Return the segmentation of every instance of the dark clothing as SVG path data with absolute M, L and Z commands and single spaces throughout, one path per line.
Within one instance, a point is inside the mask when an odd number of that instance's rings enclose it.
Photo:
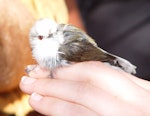
M 148 0 L 81 0 L 79 4 L 88 34 L 94 38 L 100 47 L 109 52 L 124 58 L 128 60 L 132 63 L 137 66 L 137 76 L 146 79 L 150 80 L 150 1 Z M 86 2 L 85 6 L 84 2 Z M 90 1 L 89 3 L 87 2 Z

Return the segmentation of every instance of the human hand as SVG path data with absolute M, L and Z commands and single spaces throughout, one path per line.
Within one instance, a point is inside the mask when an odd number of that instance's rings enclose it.
M 20 84 L 20 88 L 27 94 L 31 95 L 29 101 L 30 105 L 37 111 L 45 115 L 51 115 L 62 116 L 62 114 L 66 116 L 71 116 L 69 115 L 76 116 L 80 115 L 87 116 L 97 116 L 101 115 L 116 116 L 141 116 L 150 115 L 149 105 L 150 99 L 150 84 L 148 81 L 142 80 L 124 72 L 115 70 L 107 66 L 100 62 L 84 62 L 80 63 L 74 64 L 70 66 L 59 68 L 54 72 L 54 79 L 48 78 L 49 72 L 43 69 L 37 67 L 32 71 L 29 74 L 30 77 L 24 76 Z

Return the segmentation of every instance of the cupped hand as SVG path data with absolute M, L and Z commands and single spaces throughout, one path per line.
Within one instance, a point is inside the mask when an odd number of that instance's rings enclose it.
M 101 116 L 99 115 L 108 116 L 141 116 L 150 115 L 149 107 L 150 97 L 150 83 L 147 81 L 138 78 L 122 71 L 115 70 L 107 66 L 100 62 L 85 62 L 81 63 L 77 63 L 69 66 L 57 68 L 53 73 L 53 78 L 49 78 L 49 71 L 43 69 L 38 66 L 33 69 L 33 70 L 29 72 L 28 76 L 23 76 L 20 85 L 21 90 L 26 93 L 30 95 L 29 103 L 35 110 L 45 115 L 63 116 L 79 116 L 77 115 L 84 116 Z

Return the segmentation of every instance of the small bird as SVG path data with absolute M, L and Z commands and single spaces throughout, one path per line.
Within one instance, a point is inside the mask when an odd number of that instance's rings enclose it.
M 99 47 L 98 46 L 94 40 L 83 31 L 76 27 L 72 25 L 68 24 L 59 24 L 47 18 L 37 20 L 30 31 L 30 38 L 29 36 L 30 43 L 32 50 L 32 54 L 34 58 L 40 66 L 50 70 L 52 70 L 58 67 L 62 66 L 66 66 L 71 64 L 74 62 L 95 61 L 100 61 L 109 64 L 113 67 L 117 67 L 125 71 L 126 72 L 134 74 L 136 73 L 136 66 L 135 66 L 128 61 L 122 58 L 115 55 L 109 53 Z

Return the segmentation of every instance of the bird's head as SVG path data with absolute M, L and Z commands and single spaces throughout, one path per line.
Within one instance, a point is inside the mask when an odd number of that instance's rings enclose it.
M 59 51 L 58 50 L 60 46 L 60 45 L 63 41 L 63 35 L 61 34 L 56 33 L 58 28 L 59 23 L 58 25 L 56 22 L 55 22 L 49 19 L 46 18 L 42 19 L 41 19 L 35 22 L 35 23 L 31 29 L 30 32 L 30 38 L 29 38 L 32 50 L 33 57 L 34 57 L 39 64 L 43 64 L 41 63 L 48 59 L 53 59 L 57 60 L 58 58 Z
M 30 38 L 31 40 L 29 41 L 36 40 L 41 40 L 45 38 L 49 38 L 49 36 L 55 32 L 56 32 L 58 25 L 57 23 L 52 20 L 45 18 L 43 19 L 41 19 L 36 22 L 33 26 L 30 31 Z

